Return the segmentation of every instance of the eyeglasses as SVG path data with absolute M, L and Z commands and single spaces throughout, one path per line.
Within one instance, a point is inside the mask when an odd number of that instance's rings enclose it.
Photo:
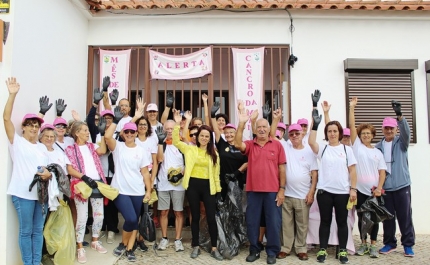
M 197 137 L 197 133 L 193 133 L 195 134 L 189 134 L 190 137 Z
M 297 136 L 301 135 L 301 132 L 293 132 L 288 134 L 290 137 Z
M 138 124 L 139 127 L 147 127 L 149 125 L 147 124 Z
M 26 124 L 25 126 L 27 127 L 31 127 L 35 129 L 39 129 L 41 127 L 37 124 Z
M 133 130 L 124 130 L 124 134 L 133 134 L 136 132 Z
M 58 124 L 54 126 L 56 127 L 54 128 L 60 129 L 64 129 L 68 126 L 62 124 Z

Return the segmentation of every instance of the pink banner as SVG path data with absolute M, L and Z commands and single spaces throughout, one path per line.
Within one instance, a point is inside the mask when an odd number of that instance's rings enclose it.
M 161 53 L 151 50 L 149 51 L 150 57 L 150 71 L 152 79 L 178 80 L 196 78 L 212 73 L 212 65 L 211 46 L 196 52 L 184 55 L 172 55 Z
M 108 89 L 109 94 L 113 89 L 117 89 L 119 91 L 118 104 L 120 99 L 124 98 L 128 98 L 129 83 L 130 63 L 130 58 L 131 50 L 113 51 L 100 49 L 100 89 L 102 86 L 104 76 L 109 76 L 111 81 L 110 85 Z M 103 104 L 99 104 L 102 111 L 104 109 Z
M 234 99 L 236 103 L 238 99 L 243 101 L 246 109 L 251 113 L 256 110 L 259 110 L 259 117 L 262 117 L 263 93 L 264 93 L 263 84 L 264 62 L 264 53 L 265 47 L 253 49 L 242 49 L 232 48 L 234 68 L 234 90 L 235 88 Z M 249 121 L 245 127 L 244 134 L 243 132 L 244 139 L 252 139 L 252 134 L 251 125 Z M 236 116 L 235 124 L 239 123 L 237 108 L 235 118 Z

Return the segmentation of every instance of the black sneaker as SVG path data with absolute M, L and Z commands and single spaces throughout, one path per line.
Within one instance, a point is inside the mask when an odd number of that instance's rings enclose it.
M 262 242 L 258 242 L 257 244 L 260 249 L 260 251 L 262 251 L 266 248 L 265 247 Z
M 347 250 L 345 249 L 340 249 L 338 256 L 339 260 L 339 261 L 341 264 L 345 264 L 349 263 Z
M 251 253 L 247 256 L 246 261 L 247 262 L 253 262 L 260 258 L 260 253 L 258 252 L 256 253 Z
M 326 259 L 327 254 L 328 255 L 326 250 L 324 249 L 320 249 L 317 254 L 317 261 L 321 263 L 324 263 Z
M 144 241 L 137 241 L 137 245 L 140 250 L 140 251 L 144 252 L 148 251 L 148 247 L 145 245 Z
M 123 253 L 126 249 L 125 250 L 125 245 L 121 242 L 113 251 L 113 255 L 117 257 L 123 254 Z
M 127 250 L 126 253 L 127 258 L 129 262 L 134 262 L 136 261 L 136 257 L 133 250 Z

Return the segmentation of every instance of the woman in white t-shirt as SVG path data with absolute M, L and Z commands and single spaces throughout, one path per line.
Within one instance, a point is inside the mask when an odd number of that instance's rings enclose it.
M 357 203 L 356 208 L 359 209 L 369 196 L 381 196 L 382 187 L 384 183 L 386 174 L 385 171 L 387 168 L 383 155 L 380 150 L 371 145 L 371 140 L 376 136 L 376 131 L 373 125 L 369 123 L 362 123 L 356 129 L 355 124 L 355 108 L 358 101 L 358 97 L 353 97 L 350 101 L 349 121 L 351 130 L 351 140 L 354 153 L 358 163 L 357 166 Z M 368 252 L 371 258 L 378 258 L 378 251 L 376 247 L 377 236 L 379 228 L 379 225 L 374 225 L 370 233 L 371 246 L 368 246 L 366 241 L 367 235 L 362 235 L 361 227 L 362 223 L 362 213 L 357 212 L 358 218 L 358 226 L 361 236 L 362 242 L 356 254 L 361 256 Z
M 22 136 L 18 135 L 11 120 L 12 111 L 15 99 L 20 87 L 15 78 L 8 78 L 6 83 L 9 93 L 3 113 L 4 125 L 8 140 L 8 144 L 13 166 L 7 193 L 11 198 L 17 213 L 19 228 L 18 240 L 23 264 L 25 265 L 40 264 L 42 257 L 43 229 L 46 215 L 42 214 L 42 206 L 38 201 L 38 195 L 36 186 L 29 192 L 29 186 L 32 181 L 35 174 L 39 175 L 44 181 L 52 177 L 51 173 L 44 168 L 48 163 L 48 157 L 46 153 L 46 147 L 38 141 L 39 128 L 43 122 L 43 119 L 34 114 L 27 114 L 23 117 L 21 125 Z M 43 173 L 37 173 L 37 166 L 43 166 Z
M 134 262 L 136 259 L 133 248 L 135 243 L 137 233 L 142 201 L 149 201 L 151 192 L 151 182 L 148 167 L 150 164 L 150 156 L 144 149 L 135 143 L 137 132 L 137 127 L 135 123 L 131 122 L 125 124 L 121 133 L 125 142 L 120 142 L 114 139 L 113 136 L 118 121 L 121 115 L 117 107 L 115 110 L 115 117 L 113 122 L 106 132 L 106 142 L 108 147 L 112 152 L 115 165 L 115 173 L 113 177 L 111 185 L 119 190 L 119 195 L 114 201 L 117 208 L 124 217 L 124 222 L 122 236 L 122 240 L 118 246 L 114 249 L 113 254 L 119 257 L 125 250 L 128 261 Z
M 353 152 L 351 148 L 340 143 L 343 136 L 343 129 L 338 121 L 331 121 L 327 123 L 324 129 L 325 139 L 329 144 L 318 144 L 316 141 L 318 124 L 321 122 L 321 115 L 319 116 L 315 106 L 312 113 L 313 123 L 309 138 L 309 145 L 320 160 L 320 167 L 318 177 L 317 190 L 317 201 L 320 213 L 320 225 L 319 229 L 320 249 L 317 255 L 317 261 L 321 263 L 325 261 L 327 255 L 327 251 L 333 209 L 334 207 L 338 232 L 339 248 L 338 259 L 343 264 L 348 262 L 348 254 L 346 248 L 348 237 L 348 227 L 347 223 L 348 211 L 346 207 L 349 201 L 356 201 L 356 161 Z

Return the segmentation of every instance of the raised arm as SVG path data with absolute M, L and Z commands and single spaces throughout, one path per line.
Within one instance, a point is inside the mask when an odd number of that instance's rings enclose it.
M 309 137 L 308 142 L 311 148 L 315 154 L 318 154 L 319 148 L 319 146 L 316 140 L 317 133 L 318 127 L 322 119 L 322 117 L 319 113 L 317 107 L 319 99 L 320 99 L 321 93 L 319 90 L 315 90 L 311 95 L 312 102 L 313 106 L 312 115 L 312 128 Z
M 203 103 L 204 109 L 203 108 L 204 114 L 203 112 L 204 120 L 205 124 L 210 126 L 211 124 L 209 117 L 208 104 L 208 98 L 207 94 L 203 93 L 202 96 Z M 212 127 L 216 127 L 213 123 L 212 126 Z
M 134 117 L 131 119 L 133 120 L 129 121 L 134 123 L 144 115 L 145 105 L 146 107 L 146 103 L 145 101 L 144 103 L 142 98 L 138 98 L 136 101 L 136 106 L 137 106 Z
M 174 127 L 173 134 L 172 132 L 173 145 L 177 148 L 178 148 L 184 155 L 186 151 L 190 146 L 181 141 L 180 138 L 179 132 L 180 128 L 180 123 L 182 119 L 182 117 L 179 110 L 175 110 L 174 113 L 173 117 L 176 124 Z
M 39 98 L 39 103 L 40 109 L 38 115 L 39 117 L 44 118 L 45 115 L 47 111 L 51 108 L 53 104 L 51 103 L 49 103 L 49 99 L 46 95 Z
M 272 123 L 270 129 L 270 136 L 275 139 L 278 139 L 275 137 L 276 135 L 277 126 L 281 119 L 282 113 L 282 111 L 279 107 L 278 109 L 273 111 L 272 118 Z
M 218 143 L 221 136 L 221 132 L 216 124 L 215 113 L 219 110 L 220 106 L 220 103 L 217 101 L 215 101 L 211 109 L 211 124 L 213 125 L 212 128 L 214 131 L 215 135 L 215 139 L 216 143 Z
M 165 139 L 167 135 L 162 126 L 157 126 L 155 133 L 157 137 L 158 141 L 157 160 L 158 163 L 160 163 L 164 161 L 164 153 L 163 146 Z
M 114 110 L 114 114 L 115 116 L 112 123 L 106 131 L 104 139 L 106 142 L 108 148 L 112 151 L 115 149 L 117 143 L 113 136 L 115 132 L 118 122 L 122 119 L 123 115 L 120 110 L 120 106 L 116 106 Z
M 99 88 L 94 89 L 97 90 L 101 95 L 100 94 L 100 99 L 97 103 L 97 105 L 99 101 L 103 99 L 103 105 L 106 110 L 113 110 L 109 101 L 108 88 L 110 84 L 110 77 L 108 76 L 103 77 L 102 89 L 101 93 Z M 116 101 L 115 104 L 112 101 L 112 105 L 116 105 Z M 112 94 L 114 95 L 112 90 Z
M 323 110 L 324 116 L 324 118 L 325 124 L 329 123 L 331 121 L 330 118 L 329 113 L 331 106 L 332 105 L 327 102 L 328 101 L 323 101 L 321 104 Z
M 408 122 L 403 118 L 401 108 L 401 103 L 396 101 L 392 100 L 392 105 L 393 109 L 395 112 L 397 117 L 398 125 L 400 133 L 399 132 L 400 141 L 400 145 L 403 151 L 407 150 L 409 146 L 411 135 L 410 128 Z
M 166 105 L 164 110 L 160 119 L 160 122 L 163 124 L 167 121 L 170 110 L 173 108 L 174 101 L 175 99 L 172 92 L 167 92 L 166 99 Z
M 186 118 L 185 124 L 182 133 L 183 137 L 183 141 L 188 144 L 189 143 L 188 139 L 189 139 L 188 133 L 189 135 L 189 126 L 192 119 L 192 117 L 191 110 L 190 112 L 189 110 L 184 113 L 184 117 Z
M 245 126 L 246 122 L 249 120 L 250 116 L 246 113 L 248 111 L 244 111 L 244 112 L 239 114 L 239 123 L 235 137 L 234 143 L 235 147 L 241 151 L 242 152 L 244 152 L 246 148 L 246 144 L 244 143 L 242 139 L 243 137 L 243 133 Z
M 350 101 L 349 106 L 349 124 L 351 136 L 351 141 L 353 145 L 357 137 L 357 131 L 355 123 L 355 108 L 358 102 L 358 98 L 357 97 L 353 97 Z
M 6 81 L 6 85 L 7 87 L 9 92 L 9 96 L 6 102 L 3 114 L 4 124 L 6 134 L 10 143 L 13 144 L 14 137 L 15 133 L 15 129 L 11 119 L 12 112 L 15 99 L 20 87 L 19 83 L 16 82 L 16 78 L 12 77 L 11 77 Z

